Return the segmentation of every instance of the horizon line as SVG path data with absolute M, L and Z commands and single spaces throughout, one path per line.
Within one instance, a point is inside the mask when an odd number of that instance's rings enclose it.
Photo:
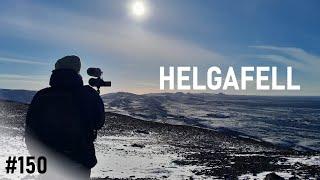
M 141 95 L 156 94 L 174 94 L 178 93 L 189 94 L 205 94 L 216 95 L 235 96 L 249 96 L 266 97 L 320 97 L 320 95 L 265 95 L 247 94 L 248 95 L 242 94 L 232 94 L 221 92 L 213 93 L 215 92 L 185 92 L 181 91 L 171 92 L 154 92 L 138 94 L 137 93 L 122 91 L 116 91 L 118 92 L 113 92 L 102 94 L 99 95 L 102 96 L 109 94 L 124 93 L 125 93 L 137 95 Z M 0 90 L 6 90 L 19 91 L 23 91 L 38 92 L 39 90 L 18 89 L 12 89 L 4 88 L 0 88 Z

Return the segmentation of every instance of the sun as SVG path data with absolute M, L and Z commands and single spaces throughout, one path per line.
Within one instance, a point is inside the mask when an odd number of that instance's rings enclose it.
M 146 11 L 146 7 L 143 1 L 135 1 L 132 5 L 131 9 L 133 14 L 134 15 L 138 17 L 142 17 L 144 16 Z

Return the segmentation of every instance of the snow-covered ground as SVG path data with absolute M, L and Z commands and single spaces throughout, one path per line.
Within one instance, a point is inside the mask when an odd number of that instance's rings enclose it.
M 96 151 L 98 163 L 92 170 L 91 177 L 100 178 L 108 177 L 113 178 L 152 178 L 187 179 L 191 177 L 197 179 L 209 179 L 212 177 L 201 175 L 196 175 L 191 171 L 203 167 L 201 166 L 192 166 L 190 165 L 180 166 L 172 162 L 181 158 L 175 151 L 172 151 L 175 147 L 160 142 L 156 139 L 149 139 L 153 136 L 141 135 L 123 136 L 100 136 L 96 141 Z M 37 175 L 31 176 L 25 173 L 21 174 L 17 172 L 13 174 L 7 174 L 5 171 L 5 162 L 9 156 L 25 156 L 29 155 L 28 151 L 26 148 L 22 134 L 22 129 L 18 130 L 15 128 L 1 127 L 0 143 L 2 144 L 0 151 L 0 179 L 35 179 Z M 294 164 L 299 163 L 311 166 L 313 165 L 320 166 L 320 156 L 302 157 L 296 156 L 298 157 L 283 157 L 287 160 L 277 164 Z M 267 171 L 256 174 L 244 174 L 238 177 L 240 179 L 262 179 L 271 172 Z M 287 179 L 293 175 L 289 172 L 284 171 L 275 173 Z M 254 154 L 237 154 L 234 156 L 257 156 Z M 134 144 L 141 145 L 144 147 L 143 148 L 131 146 Z
M 0 127 L 0 142 L 1 146 L 0 151 L 0 179 L 6 179 L 4 178 L 13 179 L 21 179 L 28 176 L 28 174 L 21 174 L 18 172 L 16 172 L 12 174 L 7 174 L 5 169 L 6 163 L 5 163 L 9 156 L 25 156 L 29 155 L 26 146 L 24 142 L 24 139 L 22 135 L 22 129 L 16 130 L 18 129 L 14 129 L 10 130 L 9 128 L 11 127 L 2 127 L 4 126 Z M 19 135 L 16 134 L 18 133 Z
M 154 143 L 150 144 L 150 142 L 157 142 L 146 137 L 136 136 L 131 137 L 123 136 L 103 136 L 98 138 L 96 143 L 98 163 L 92 172 L 92 177 L 100 177 L 121 178 L 128 178 L 128 175 L 135 178 L 164 178 L 164 177 L 172 179 L 187 179 L 190 177 L 205 179 L 205 176 L 196 176 L 190 171 L 200 167 L 196 166 L 178 166 L 171 161 L 179 159 L 178 155 L 175 153 L 168 153 L 172 147 L 168 145 L 159 143 Z M 130 146 L 133 144 L 137 144 L 145 146 L 143 148 Z
M 106 177 L 115 178 L 127 178 L 131 177 L 138 178 L 157 178 L 184 179 L 191 177 L 202 179 L 206 179 L 206 176 L 197 176 L 190 172 L 196 168 L 201 168 L 198 166 L 178 166 L 171 161 L 179 159 L 178 154 L 174 153 L 175 152 L 168 153 L 172 147 L 165 144 L 158 143 L 156 139 L 152 139 L 141 136 L 101 136 L 96 141 L 96 152 L 98 163 L 92 170 L 91 177 L 94 178 L 102 178 Z M 5 162 L 9 156 L 28 156 L 29 154 L 22 135 L 23 129 L 12 129 L 9 127 L 0 127 L 2 133 L 0 135 L 0 143 L 2 144 L 0 150 L 0 179 L 35 179 L 36 175 L 31 176 L 26 173 L 21 174 L 17 171 L 12 174 L 7 174 L 5 170 L 6 163 Z M 143 148 L 137 147 L 132 147 L 133 144 L 143 145 Z
M 318 156 L 313 156 L 309 157 L 284 157 L 285 161 L 275 163 L 277 164 L 281 164 L 292 165 L 300 164 L 311 166 L 320 166 L 320 157 Z M 241 180 L 245 180 L 264 179 L 268 174 L 273 173 L 285 179 L 288 179 L 292 177 L 292 172 L 291 172 L 287 170 L 282 170 L 284 171 L 275 171 L 277 172 L 266 171 L 255 174 L 250 173 L 246 174 L 244 174 L 238 177 Z M 304 179 L 302 176 L 301 178 L 299 174 L 296 174 L 296 177 L 300 179 Z M 311 177 L 308 179 L 313 179 L 315 180 L 317 178 L 311 178 Z
M 259 173 L 255 175 L 253 174 L 247 174 L 237 177 L 241 180 L 256 180 L 254 179 L 260 180 L 264 179 L 268 174 L 273 173 L 273 172 L 267 171 L 265 172 Z M 287 172 L 274 172 L 277 175 L 282 177 L 283 178 L 288 179 L 293 176 L 292 175 L 292 174 Z

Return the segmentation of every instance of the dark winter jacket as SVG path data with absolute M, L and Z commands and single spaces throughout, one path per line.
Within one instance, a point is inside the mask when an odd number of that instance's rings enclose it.
M 100 96 L 94 89 L 89 86 L 83 86 L 83 82 L 81 76 L 72 70 L 63 69 L 59 70 L 54 70 L 50 79 L 50 85 L 51 87 L 43 89 L 36 93 L 29 108 L 26 119 L 26 143 L 28 148 L 32 149 L 33 143 L 31 142 L 35 140 L 52 151 L 58 153 L 75 162 L 79 163 L 88 168 L 92 168 L 97 163 L 93 141 L 96 139 L 96 131 L 104 125 L 105 119 L 104 105 Z

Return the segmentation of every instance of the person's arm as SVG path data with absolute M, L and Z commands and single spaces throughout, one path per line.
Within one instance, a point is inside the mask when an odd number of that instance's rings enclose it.
M 30 105 L 29 105 L 26 117 L 25 130 L 25 142 L 28 148 L 30 148 L 31 145 L 32 147 L 32 143 L 31 141 L 35 138 L 33 132 L 34 129 L 36 125 L 35 123 L 36 121 L 38 108 L 39 96 L 40 92 L 41 93 L 39 90 L 34 96 Z
M 33 119 L 36 113 L 35 114 L 37 106 L 36 105 L 38 101 L 38 93 L 36 93 L 33 98 L 30 105 L 29 105 L 26 117 L 26 125 L 25 129 L 26 133 L 29 133 L 29 130 L 34 126 Z
M 94 89 L 89 86 L 86 86 L 86 87 L 90 94 L 90 100 L 89 98 L 91 112 L 91 116 L 90 116 L 93 122 L 93 129 L 97 130 L 102 128 L 105 122 L 105 113 L 104 104 L 102 99 L 98 93 Z
M 96 102 L 97 101 L 96 105 L 97 107 L 96 106 L 97 111 L 96 124 L 96 129 L 101 129 L 103 126 L 105 122 L 105 110 L 103 101 L 99 94 L 97 92 L 96 100 L 97 98 Z

